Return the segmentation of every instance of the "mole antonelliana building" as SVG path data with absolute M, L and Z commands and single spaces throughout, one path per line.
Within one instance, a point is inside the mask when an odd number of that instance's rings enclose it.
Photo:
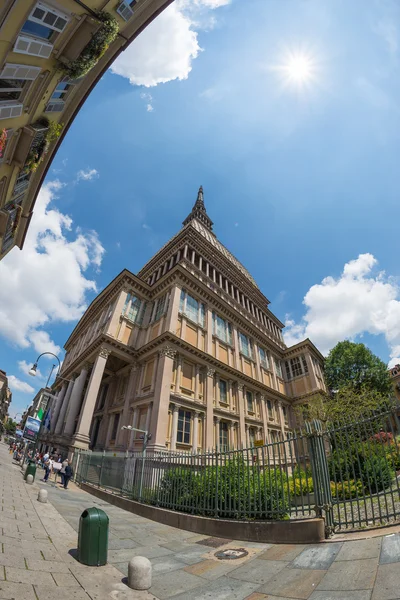
M 322 369 L 323 356 L 308 339 L 289 348 L 285 345 L 282 334 L 283 323 L 268 309 L 269 302 L 246 269 L 219 241 L 213 231 L 213 223 L 207 214 L 201 187 L 196 201 L 180 232 L 158 251 L 136 276 L 125 269 L 104 289 L 90 305 L 65 344 L 66 354 L 51 411 L 51 430 L 45 442 L 64 452 L 76 448 L 121 451 L 142 448 L 140 434 L 121 429 L 126 424 L 151 433 L 149 448 L 185 451 L 199 451 L 212 448 L 220 450 L 252 446 L 256 440 L 272 442 L 284 439 L 294 424 L 293 406 L 325 391 Z

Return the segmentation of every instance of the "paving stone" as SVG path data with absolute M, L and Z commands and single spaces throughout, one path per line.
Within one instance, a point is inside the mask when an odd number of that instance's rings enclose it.
M 15 554 L 6 554 L 2 553 L 4 554 L 0 554 L 0 565 L 3 566 L 19 568 L 25 569 L 26 567 L 24 557 L 23 555 L 16 556 Z
M 370 600 L 371 596 L 371 590 L 359 590 L 357 591 L 316 591 L 310 596 L 309 600 Z M 271 597 L 268 597 L 268 600 L 271 600 Z
M 400 562 L 400 535 L 398 534 L 386 536 L 382 539 L 382 546 L 380 558 L 380 564 L 387 564 L 396 562 Z
M 245 600 L 263 600 L 269 598 L 271 598 L 271 596 L 267 596 L 266 594 L 258 593 L 259 592 L 255 592 L 245 598 Z
M 255 559 L 250 562 L 247 562 L 230 573 L 231 578 L 263 584 L 280 572 L 288 563 L 281 561 L 268 561 Z
M 108 552 L 108 558 L 109 562 L 123 562 L 128 561 L 135 556 L 144 556 L 149 559 L 158 557 L 163 556 L 171 555 L 172 552 L 164 548 L 157 546 L 143 546 L 134 549 L 130 549 L 114 550 Z
M 38 560 L 34 560 L 27 558 L 27 565 L 29 570 L 39 571 L 51 573 L 68 573 L 69 571 L 67 564 L 65 562 L 57 561 L 43 560 L 45 559 Z
M 76 578 L 70 573 L 53 572 L 52 574 L 55 581 L 58 586 L 63 587 L 80 587 L 80 585 Z
M 370 538 L 370 539 L 351 541 L 344 543 L 335 560 L 340 561 L 355 560 L 373 558 L 379 557 L 381 546 L 381 538 Z
M 136 548 L 141 545 L 137 542 L 132 539 L 128 538 L 129 539 L 112 539 L 108 544 L 108 549 L 111 550 L 128 549 L 132 549 Z
M 52 587 L 46 586 L 35 585 L 34 587 L 39 600 L 89 600 L 87 593 L 80 587 L 77 588 L 69 587 L 65 589 L 59 587 L 53 586 Z M 21 600 L 18 597 L 12 600 Z
M 398 600 L 400 597 L 400 567 L 396 562 L 391 564 L 379 565 L 375 583 L 374 590 L 373 589 L 371 600 Z
M 112 565 L 122 573 L 126 577 L 128 577 L 128 562 L 123 562 L 121 563 L 112 563 Z
M 271 560 L 280 560 L 284 561 L 289 562 L 295 559 L 306 547 L 305 545 L 297 545 L 279 544 L 271 547 L 267 551 L 262 553 L 257 556 L 258 559 Z
M 311 546 L 305 549 L 293 562 L 293 568 L 312 569 L 328 569 L 337 556 L 342 546 L 342 543 L 332 543 L 315 546 Z
M 50 573 L 42 572 L 29 571 L 25 569 L 18 569 L 9 567 L 5 567 L 6 571 L 6 580 L 17 583 L 29 583 L 35 585 L 55 585 L 54 581 Z
M 205 583 L 204 580 L 199 577 L 190 574 L 180 570 L 179 577 L 176 572 L 164 573 L 157 576 L 153 577 L 152 581 L 151 592 L 162 600 L 172 597 L 185 592 L 187 598 L 194 600 L 196 597 L 192 590 L 188 596 L 189 591 Z
M 0 581 L 0 598 L 4 600 L 36 600 L 33 586 L 28 584 L 23 584 Z
M 211 581 L 216 579 L 233 571 L 238 568 L 234 561 L 226 560 L 228 561 L 219 561 L 211 559 L 208 559 L 201 562 L 185 567 L 185 571 Z
M 173 597 L 173 600 L 243 600 L 256 590 L 259 584 L 242 581 L 234 580 L 228 577 L 222 577 L 214 581 L 204 584 L 199 587 L 192 589 L 189 593 L 185 592 Z M 153 587 L 149 590 L 157 594 Z
M 265 584 L 260 587 L 258 591 L 274 596 L 281 596 L 298 599 L 308 599 L 310 595 L 317 587 L 327 571 L 321 570 L 301 569 L 287 568 L 282 570 Z
M 174 571 L 187 567 L 186 563 L 178 560 L 172 556 L 167 556 L 155 558 L 151 559 L 153 575 L 157 575 L 161 573 L 169 572 Z
M 210 553 L 210 548 L 205 546 L 199 545 L 187 545 L 184 551 L 175 553 L 175 557 L 187 564 L 193 564 L 200 561 L 204 560 L 204 555 Z
M 372 589 L 374 585 L 378 563 L 378 558 L 365 559 L 350 561 L 344 561 L 334 562 L 318 587 L 318 590 L 339 590 L 346 591 Z

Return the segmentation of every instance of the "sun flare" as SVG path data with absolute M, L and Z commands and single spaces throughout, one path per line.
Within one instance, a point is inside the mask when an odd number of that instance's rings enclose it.
M 281 60 L 279 64 L 271 68 L 280 74 L 284 86 L 302 89 L 308 88 L 315 81 L 317 74 L 317 63 L 312 53 L 299 50 L 287 50 Z
M 295 82 L 301 83 L 307 81 L 312 77 L 313 73 L 313 67 L 312 62 L 310 58 L 304 55 L 298 54 L 300 55 L 294 55 L 290 57 L 285 69 L 288 77 Z

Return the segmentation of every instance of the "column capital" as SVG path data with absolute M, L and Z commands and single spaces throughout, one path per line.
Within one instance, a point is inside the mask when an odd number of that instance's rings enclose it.
M 99 356 L 103 358 L 107 359 L 110 354 L 111 354 L 111 350 L 107 349 L 109 348 L 101 347 L 99 352 Z
M 88 361 L 87 361 L 83 363 L 82 368 L 83 369 L 89 371 L 90 369 L 93 365 Z
M 182 405 L 177 404 L 173 404 L 172 407 L 172 411 L 174 412 L 178 412 L 180 410 L 181 406 Z
M 215 415 L 214 420 L 216 424 L 220 423 L 221 419 L 221 418 L 216 416 Z
M 130 372 L 134 372 L 138 370 L 139 368 L 139 363 L 135 362 L 131 364 L 129 370 Z
M 207 367 L 207 376 L 210 377 L 214 377 L 215 373 L 215 369 Z
M 244 384 L 240 383 L 238 383 L 237 386 L 237 388 L 239 392 L 243 392 L 244 390 Z
M 265 400 L 265 396 L 262 394 L 260 394 L 260 400 L 263 401 Z
M 194 416 L 195 418 L 199 418 L 200 416 L 200 411 L 194 411 Z
M 159 355 L 161 356 L 165 356 L 172 359 L 176 358 L 177 352 L 172 346 L 167 345 L 165 346 L 159 350 Z
M 228 424 L 228 429 L 231 430 L 233 428 L 234 424 L 232 421 L 229 421 Z

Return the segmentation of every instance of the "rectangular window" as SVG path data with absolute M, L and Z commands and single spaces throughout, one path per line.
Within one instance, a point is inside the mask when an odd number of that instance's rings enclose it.
M 253 428 L 249 428 L 249 439 L 250 447 L 253 448 L 255 444 L 255 432 Z
M 27 83 L 27 80 L 21 79 L 0 79 L 0 102 L 14 101 L 18 101 L 23 91 L 24 87 Z
M 291 379 L 308 373 L 308 365 L 306 359 L 304 355 L 300 355 L 289 360 L 290 361 L 285 361 L 285 367 L 287 378 Z
M 268 398 L 267 400 L 267 404 L 268 414 L 271 418 L 273 415 L 273 410 L 271 401 Z
M 205 321 L 205 305 L 197 300 L 186 292 L 184 289 L 181 293 L 180 304 L 180 311 L 189 319 L 200 326 L 204 327 Z
M 115 441 L 117 436 L 119 424 L 120 417 L 120 413 L 118 413 L 114 415 L 114 417 L 111 435 L 110 441 Z
M 247 410 L 249 412 L 253 412 L 253 396 L 252 392 L 248 391 L 246 391 Z
M 153 322 L 154 322 L 160 319 L 163 314 L 167 312 L 168 306 L 168 294 L 165 294 L 165 295 L 161 297 L 156 300 L 155 315 L 154 314 Z
M 228 450 L 229 448 L 228 427 L 228 423 L 226 422 L 220 422 L 219 427 L 219 449 L 223 452 Z
M 178 415 L 177 441 L 179 443 L 190 444 L 191 426 L 191 412 L 180 409 Z
M 20 32 L 39 38 L 47 40 L 54 40 L 57 34 L 63 31 L 67 24 L 69 19 L 66 15 L 45 4 L 38 2 L 22 27 Z
M 51 100 L 65 100 L 69 91 L 73 88 L 73 82 L 71 82 L 68 78 L 64 78 L 63 80 L 58 83 L 56 87 L 51 96 Z
M 122 314 L 127 318 L 132 321 L 136 323 L 138 320 L 142 304 L 142 300 L 131 294 L 128 294 L 125 303 Z
M 267 351 L 260 347 L 259 348 L 259 352 L 260 364 L 264 369 L 268 369 L 269 367 L 269 363 Z
M 275 358 L 275 363 L 276 373 L 278 377 L 282 378 L 282 371 L 281 362 L 279 360 Z
M 220 402 L 227 403 L 227 382 L 221 379 L 219 381 L 219 396 Z
M 49 58 L 53 49 L 53 45 L 47 42 L 23 35 L 19 35 L 15 43 L 13 50 L 14 52 L 19 53 L 35 56 L 42 58 Z
M 98 399 L 98 410 L 101 410 L 104 406 L 108 390 L 109 385 L 107 384 L 106 384 L 101 387 Z
M 220 317 L 215 313 L 213 313 L 213 334 L 217 337 L 222 341 L 231 345 L 232 345 L 232 328 L 230 323 Z
M 239 333 L 239 340 L 240 350 L 246 357 L 250 358 L 254 357 L 253 356 L 252 342 L 249 337 L 244 334 L 240 332 Z
M 118 6 L 116 10 L 119 15 L 126 21 L 128 21 L 132 16 L 134 12 L 132 7 L 136 4 L 137 0 L 130 1 L 128 0 L 122 0 Z
M 14 79 L 26 80 L 31 81 L 35 80 L 41 71 L 40 67 L 10 63 L 6 63 L 0 75 L 0 77 L 7 80 Z
M 284 421 L 287 422 L 288 420 L 288 414 L 287 407 L 283 405 L 282 406 L 282 410 L 284 418 Z

